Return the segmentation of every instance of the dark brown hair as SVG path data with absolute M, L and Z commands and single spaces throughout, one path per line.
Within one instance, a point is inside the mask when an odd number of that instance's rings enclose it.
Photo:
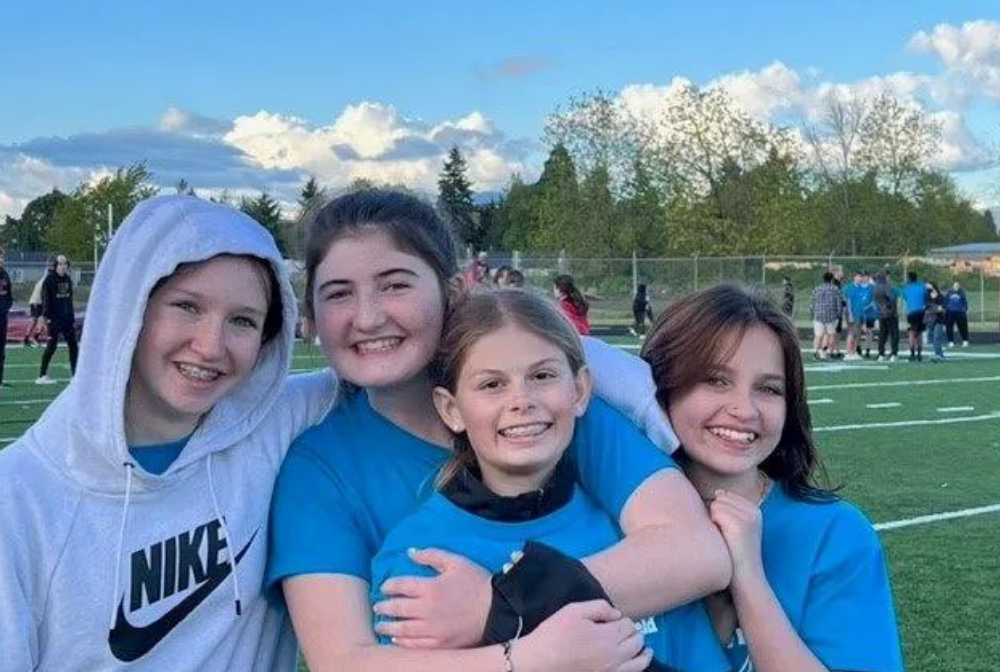
M 813 440 L 799 339 L 792 322 L 763 291 L 730 284 L 724 284 L 684 296 L 660 314 L 648 335 L 640 355 L 651 365 L 658 403 L 667 411 L 672 399 L 684 394 L 705 379 L 706 374 L 727 361 L 738 347 L 745 333 L 752 327 L 764 326 L 777 337 L 784 358 L 786 417 L 778 446 L 759 466 L 767 475 L 784 486 L 789 495 L 802 500 L 826 500 L 832 497 L 832 488 L 818 485 L 814 479 L 817 471 L 827 480 Z M 678 456 L 683 460 L 687 457 L 681 452 Z
M 454 301 L 446 317 L 439 349 L 431 368 L 431 378 L 435 385 L 455 393 L 462 368 L 470 350 L 479 340 L 509 324 L 514 325 L 556 346 L 566 357 L 571 372 L 576 376 L 585 363 L 582 345 L 576 329 L 552 302 L 527 291 L 514 288 L 484 288 L 471 291 Z M 475 463 L 475 455 L 466 433 L 457 434 L 453 454 L 442 468 L 435 482 L 438 487 L 443 487 L 465 467 Z

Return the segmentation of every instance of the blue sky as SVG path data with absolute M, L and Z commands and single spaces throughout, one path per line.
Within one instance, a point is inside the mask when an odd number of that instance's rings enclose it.
M 1000 200 L 1000 23 L 994 2 L 759 0 L 703 0 L 699 2 L 520 0 L 486 4 L 469 1 L 382 2 L 179 0 L 169 3 L 105 0 L 97 4 L 52 0 L 45 2 L 11 1 L 0 6 L 0 214 L 17 214 L 27 201 L 55 186 L 66 189 L 124 163 L 146 158 L 159 183 L 169 186 L 182 176 L 204 193 L 266 189 L 289 204 L 308 173 L 334 188 L 360 175 L 432 188 L 443 152 L 454 142 L 466 149 L 477 189 L 501 189 L 513 169 L 533 177 L 546 153 L 540 142 L 545 117 L 574 95 L 601 87 L 640 105 L 668 95 L 672 81 L 687 80 L 701 86 L 726 86 L 759 117 L 780 120 L 799 117 L 831 89 L 870 91 L 885 86 L 939 116 L 944 128 L 941 167 L 952 171 L 975 202 L 991 206 Z

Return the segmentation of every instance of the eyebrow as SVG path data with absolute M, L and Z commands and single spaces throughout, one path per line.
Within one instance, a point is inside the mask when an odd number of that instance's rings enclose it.
M 780 373 L 776 374 L 772 373 L 768 373 L 759 376 L 758 380 L 769 381 L 776 381 L 783 382 L 785 381 L 785 377 L 784 373 Z M 734 369 L 732 367 L 725 365 L 718 365 L 709 369 L 720 373 L 724 373 L 730 375 L 734 374 Z
M 528 370 L 535 369 L 547 365 L 560 364 L 559 358 L 555 357 L 549 357 L 534 362 L 528 366 Z M 468 372 L 470 376 L 493 375 L 506 375 L 506 372 L 498 369 L 480 369 Z
M 396 274 L 403 274 L 418 278 L 418 274 L 410 269 L 401 267 L 399 268 L 392 268 L 378 273 L 374 276 L 379 279 Z M 344 285 L 351 284 L 352 280 L 339 278 L 332 278 L 325 281 L 318 286 L 316 290 L 321 290 L 331 285 Z

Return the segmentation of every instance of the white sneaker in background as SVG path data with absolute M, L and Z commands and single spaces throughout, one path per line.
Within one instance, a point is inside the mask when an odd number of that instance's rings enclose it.
M 49 385 L 58 383 L 55 379 L 53 379 L 46 374 L 46 375 L 41 376 L 36 379 L 35 383 L 39 385 Z
M 968 347 L 969 344 L 967 340 L 962 342 L 962 347 Z

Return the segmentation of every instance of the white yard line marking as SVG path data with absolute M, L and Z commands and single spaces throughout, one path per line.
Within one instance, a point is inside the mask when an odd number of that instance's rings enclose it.
M 964 412 L 969 411 L 974 411 L 976 407 L 970 406 L 960 406 L 956 407 L 951 407 L 937 408 L 937 412 L 942 413 Z
M 831 372 L 829 373 L 851 370 L 882 371 L 887 371 L 889 367 L 886 365 L 876 365 L 878 364 L 864 365 L 841 364 L 810 364 L 804 365 L 804 370 L 811 372 Z
M 860 388 L 881 387 L 913 386 L 922 385 L 933 385 L 949 383 L 963 383 L 1000 381 L 1000 376 L 987 376 L 985 377 L 942 379 L 915 380 L 901 381 L 886 381 L 863 383 L 849 383 L 822 385 L 815 385 L 809 386 L 808 390 L 856 389 Z
M 898 402 L 884 402 L 886 403 L 867 404 L 865 408 L 874 409 L 878 409 L 893 408 L 900 407 L 902 404 Z
M 909 427 L 927 425 L 948 424 L 985 421 L 1000 419 L 1000 412 L 994 412 L 985 415 L 953 418 L 946 418 L 934 420 L 911 420 L 895 422 L 887 422 L 817 427 L 812 431 L 819 432 L 826 432 L 874 428 L 903 427 Z
M 926 515 L 912 518 L 875 524 L 874 528 L 879 531 L 895 529 L 959 518 L 963 518 L 990 513 L 1000 512 L 1000 504 L 986 506 L 949 512 Z
M 834 400 L 829 398 L 821 398 L 819 399 L 807 399 L 808 403 L 812 405 L 821 404 L 830 404 L 834 403 Z
M 22 406 L 38 404 L 48 404 L 54 401 L 55 397 L 51 398 L 45 399 L 14 400 L 0 402 L 0 406 Z

